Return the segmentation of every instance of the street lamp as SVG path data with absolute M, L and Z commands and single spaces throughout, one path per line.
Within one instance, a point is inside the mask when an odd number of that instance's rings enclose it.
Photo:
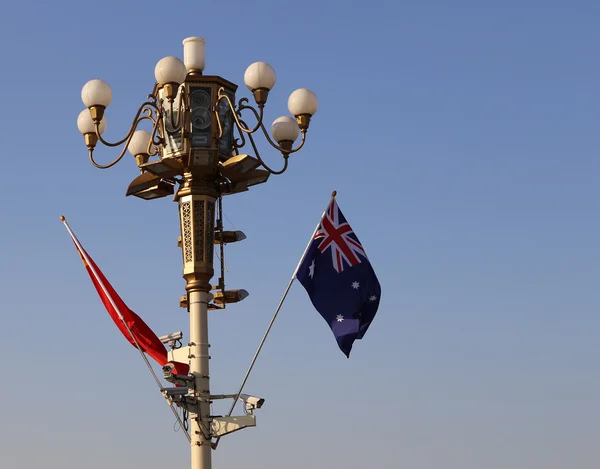
M 221 255 L 221 276 L 216 286 L 212 287 L 214 244 L 218 243 L 222 254 L 223 244 L 245 239 L 243 232 L 223 232 L 222 215 L 222 196 L 246 191 L 251 187 L 265 182 L 271 174 L 280 174 L 287 170 L 289 156 L 303 147 L 311 119 L 318 107 L 316 95 L 308 89 L 295 90 L 289 97 L 288 108 L 293 117 L 283 115 L 273 122 L 270 136 L 264 125 L 264 109 L 269 93 L 277 81 L 274 69 L 266 62 L 257 62 L 249 66 L 244 75 L 244 82 L 253 95 L 256 106 L 249 105 L 249 98 L 242 98 L 235 104 L 237 85 L 219 76 L 203 74 L 205 66 L 205 40 L 193 36 L 184 40 L 184 61 L 174 57 L 165 57 L 156 64 L 154 88 L 146 101 L 140 105 L 125 136 L 117 142 L 108 142 L 103 135 L 106 128 L 105 112 L 112 100 L 112 91 L 108 84 L 99 79 L 91 80 L 82 89 L 82 99 L 87 109 L 78 116 L 78 128 L 84 136 L 90 160 L 96 168 L 106 169 L 119 162 L 127 150 L 133 155 L 141 173 L 129 185 L 126 194 L 149 200 L 174 194 L 174 200 L 178 202 L 181 234 L 179 244 L 182 250 L 183 270 L 187 294 L 179 303 L 190 312 L 190 344 L 185 349 L 190 365 L 190 379 L 171 378 L 177 382 L 190 382 L 186 392 L 177 388 L 163 392 L 166 397 L 187 408 L 190 418 L 191 454 L 192 469 L 210 469 L 212 441 L 223 434 L 248 426 L 239 420 L 228 421 L 210 416 L 211 397 L 209 383 L 208 309 L 220 309 L 231 303 L 243 300 L 249 294 L 244 290 L 225 290 Z M 253 136 L 260 129 L 270 145 L 282 154 L 283 166 L 278 170 L 273 169 L 261 158 Z M 110 147 L 122 147 L 119 156 L 108 164 L 98 164 L 94 158 L 94 150 L 98 142 Z M 252 155 L 239 152 L 249 141 Z M 151 124 L 151 131 L 138 128 L 145 120 Z M 256 121 L 252 126 L 247 123 L 247 113 Z M 294 146 L 301 134 L 301 142 Z

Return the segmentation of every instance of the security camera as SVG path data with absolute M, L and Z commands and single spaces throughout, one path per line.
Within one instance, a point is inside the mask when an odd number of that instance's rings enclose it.
M 183 332 L 179 331 L 170 334 L 159 337 L 159 340 L 164 344 L 168 344 L 169 342 L 181 340 L 183 336 Z
M 174 387 L 172 388 L 163 388 L 162 392 L 164 396 L 168 398 L 172 398 L 178 396 L 183 396 L 187 394 L 188 394 L 189 390 L 187 388 L 179 387 Z
M 245 404 L 247 409 L 251 409 L 260 408 L 262 407 L 266 399 L 253 396 L 246 394 L 242 394 L 241 393 L 240 398 Z
M 171 388 L 163 388 L 162 393 L 165 398 L 171 404 L 176 404 L 185 408 L 188 409 L 192 406 L 197 407 L 198 401 L 194 396 L 189 394 L 189 389 L 184 387 L 173 387 Z
M 177 385 L 189 388 L 193 388 L 194 384 L 193 385 L 194 380 L 193 376 L 176 374 L 173 372 L 175 369 L 175 364 L 169 362 L 162 367 L 163 373 L 163 377 L 165 380 Z

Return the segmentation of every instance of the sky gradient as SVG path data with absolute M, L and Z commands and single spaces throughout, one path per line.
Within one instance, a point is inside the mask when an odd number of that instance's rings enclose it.
M 381 309 L 367 334 L 346 359 L 300 284 L 295 283 L 245 389 L 266 399 L 255 428 L 224 437 L 213 458 L 215 468 L 401 469 L 597 469 L 600 465 L 600 367 L 597 362 L 600 327 L 599 173 L 600 3 L 591 1 L 417 2 L 271 2 L 108 2 L 10 3 L 0 18 L 0 41 L 4 65 L 0 78 L 5 113 L 1 115 L 3 179 L 0 189 L 0 330 L 4 335 L 0 348 L 5 363 L 0 394 L 0 467 L 8 469 L 188 468 L 190 449 L 139 356 L 122 337 L 104 309 L 58 216 L 64 214 L 83 245 L 122 297 L 159 335 L 188 328 L 188 314 L 177 306 L 183 291 L 176 205 L 168 198 L 150 202 L 123 196 L 137 170 L 132 156 L 106 172 L 93 168 L 76 125 L 82 87 L 90 78 L 103 78 L 113 87 L 113 102 L 107 111 L 107 139 L 121 139 L 139 105 L 153 87 L 155 62 L 167 55 L 183 56 L 181 41 L 190 35 L 206 38 L 206 70 L 239 84 L 238 97 L 249 96 L 242 79 L 247 65 L 264 60 L 275 68 L 278 80 L 266 106 L 267 124 L 287 112 L 287 97 L 296 87 L 314 89 L 321 105 L 309 128 L 307 147 L 291 158 L 289 171 L 248 192 L 225 200 L 226 228 L 243 230 L 249 238 L 226 249 L 227 286 L 251 292 L 244 302 L 210 314 L 211 384 L 214 393 L 234 393 L 333 189 L 338 191 L 338 203 L 366 249 L 382 286 Z M 281 158 L 262 141 L 263 157 L 275 167 Z M 100 146 L 95 156 L 106 163 L 116 152 Z

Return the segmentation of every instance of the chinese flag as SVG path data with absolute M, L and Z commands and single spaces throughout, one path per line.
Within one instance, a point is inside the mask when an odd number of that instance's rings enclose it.
M 69 233 L 88 273 L 104 305 L 114 322 L 127 340 L 135 347 L 140 349 L 155 360 L 159 365 L 163 366 L 168 362 L 167 351 L 164 345 L 156 335 L 142 319 L 126 305 L 113 288 L 96 264 L 83 248 L 69 228 Z M 172 362 L 175 366 L 173 373 L 187 375 L 190 367 L 185 363 Z

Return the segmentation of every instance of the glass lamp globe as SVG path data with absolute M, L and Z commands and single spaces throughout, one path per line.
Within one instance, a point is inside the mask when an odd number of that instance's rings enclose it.
M 83 135 L 93 133 L 91 134 L 95 134 L 96 130 L 94 122 L 88 109 L 84 109 L 79 115 L 77 121 L 77 126 L 79 130 Z M 99 133 L 102 134 L 106 129 L 106 117 L 103 117 L 99 125 Z
M 288 141 L 292 142 L 296 141 L 299 136 L 300 132 L 299 126 L 294 118 L 287 116 L 281 116 L 274 121 L 272 125 L 271 132 L 273 138 L 277 143 L 281 143 L 283 141 Z
M 155 67 L 155 77 L 157 82 L 162 86 L 169 83 L 175 83 L 180 84 L 184 82 L 187 74 L 186 66 L 178 57 L 168 56 L 160 60 Z
M 311 116 L 315 114 L 318 108 L 318 101 L 314 92 L 306 88 L 302 88 L 294 91 L 290 96 L 288 100 L 288 108 L 290 113 L 295 116 L 305 115 L 309 115 Z
M 94 79 L 87 82 L 84 86 L 81 93 L 82 101 L 86 107 L 99 106 L 107 107 L 112 102 L 112 91 L 109 85 L 101 79 Z
M 148 131 L 141 129 L 143 130 L 137 130 L 133 135 L 128 146 L 128 151 L 134 156 L 142 154 L 148 154 L 149 146 L 151 139 L 151 135 Z
M 274 87 L 276 80 L 276 74 L 274 69 L 266 62 L 255 62 L 246 69 L 244 76 L 244 81 L 249 90 L 253 91 L 264 88 L 270 90 Z

